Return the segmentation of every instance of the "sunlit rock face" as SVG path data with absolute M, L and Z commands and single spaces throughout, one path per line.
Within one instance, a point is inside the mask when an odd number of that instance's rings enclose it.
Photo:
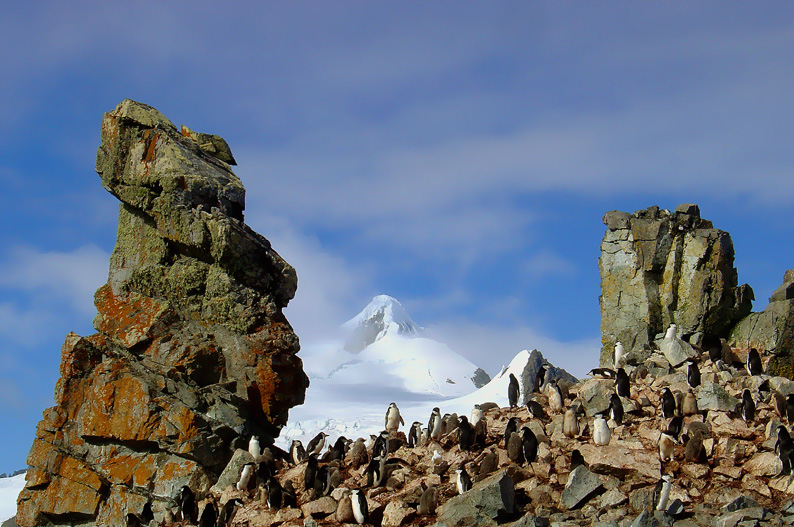
M 611 366 L 614 346 L 620 341 L 628 352 L 646 347 L 673 322 L 677 325 L 679 338 L 704 346 L 719 345 L 719 338 L 727 337 L 731 327 L 751 311 L 752 289 L 746 285 L 738 286 L 738 274 L 734 266 L 734 248 L 728 232 L 713 228 L 711 221 L 702 219 L 697 205 L 683 204 L 673 212 L 655 206 L 631 214 L 618 211 L 607 212 L 604 217 L 607 230 L 602 241 L 599 262 L 601 292 L 600 296 L 602 344 L 600 366 Z
M 61 376 L 55 387 L 55 406 L 45 411 L 28 458 L 27 483 L 19 498 L 16 522 L 23 527 L 39 525 L 122 525 L 126 512 L 138 512 L 149 502 L 158 520 L 183 484 L 202 494 L 214 483 L 237 447 L 246 446 L 250 434 L 258 434 L 263 445 L 269 443 L 286 422 L 289 408 L 303 403 L 308 381 L 298 357 L 299 341 L 282 312 L 298 287 L 295 270 L 272 249 L 267 239 L 250 229 L 243 221 L 245 188 L 230 167 L 235 162 L 225 141 L 219 137 L 177 128 L 156 109 L 127 99 L 102 119 L 102 141 L 95 164 L 105 189 L 121 201 L 117 241 L 111 257 L 108 282 L 96 292 L 96 333 L 87 337 L 69 334 L 62 349 Z

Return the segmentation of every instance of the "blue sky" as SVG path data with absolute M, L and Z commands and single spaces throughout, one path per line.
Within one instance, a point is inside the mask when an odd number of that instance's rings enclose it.
M 759 311 L 794 261 L 793 236 L 794 6 L 785 3 L 433 2 L 300 2 L 194 3 L 27 2 L 1 4 L 0 197 L 0 414 L 7 431 L 0 439 L 0 473 L 22 467 L 42 410 L 51 405 L 63 341 L 68 331 L 91 334 L 92 292 L 104 282 L 115 235 L 117 202 L 102 189 L 94 165 L 102 114 L 127 97 L 155 106 L 176 124 L 225 137 L 234 152 L 247 193 L 246 220 L 298 269 L 300 290 L 286 313 L 306 345 L 321 338 L 381 292 L 398 298 L 419 324 L 492 373 L 521 349 L 538 347 L 554 362 L 581 374 L 597 362 L 599 337 L 597 261 L 605 211 L 699 203 L 703 216 L 733 235 L 740 280 L 754 287 Z

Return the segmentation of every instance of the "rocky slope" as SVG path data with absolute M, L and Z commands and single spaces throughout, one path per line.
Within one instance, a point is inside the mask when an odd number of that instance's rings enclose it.
M 782 464 L 774 449 L 779 424 L 787 422 L 774 408 L 774 394 L 794 394 L 794 382 L 764 374 L 750 377 L 741 365 L 745 349 L 726 349 L 726 361 L 699 357 L 701 384 L 693 389 L 687 385 L 685 367 L 674 369 L 659 350 L 637 363 L 624 366 L 632 379 L 630 395 L 620 401 L 626 413 L 621 425 L 609 419 L 611 437 L 607 445 L 594 445 L 594 415 L 607 409 L 615 381 L 595 378 L 569 386 L 563 412 L 551 411 L 546 393 L 530 396 L 545 409 L 547 416 L 532 418 L 525 407 L 515 409 L 486 405 L 487 434 L 471 451 L 461 451 L 455 430 L 448 419 L 444 435 L 412 449 L 405 445 L 407 426 L 389 435 L 388 474 L 380 483 L 368 484 L 365 465 L 356 468 L 352 448 L 339 460 L 321 459 L 319 466 L 331 474 L 331 488 L 303 490 L 307 463 L 274 462 L 276 480 L 283 486 L 291 481 L 297 502 L 294 506 L 267 506 L 265 486 L 242 491 L 234 487 L 243 464 L 253 459 L 247 451 L 239 450 L 216 485 L 200 504 L 201 509 L 211 502 L 219 507 L 235 497 L 244 502 L 230 525 L 251 527 L 275 525 L 292 526 L 354 524 L 350 509 L 350 489 L 363 489 L 371 516 L 367 524 L 391 527 L 412 525 L 463 526 L 507 525 L 515 527 L 536 525 L 624 527 L 660 525 L 679 526 L 791 525 L 794 520 L 794 478 L 781 472 Z M 669 387 L 679 400 L 690 391 L 697 406 L 695 410 L 680 402 L 675 412 L 682 420 L 681 442 L 673 447 L 671 459 L 660 460 L 659 438 L 671 423 L 661 415 L 661 391 Z M 539 442 L 536 461 L 511 460 L 502 435 L 511 416 L 531 429 Z M 677 507 L 654 511 L 654 490 L 662 475 L 672 476 L 669 504 Z M 734 411 L 744 389 L 750 390 L 757 409 L 752 419 L 745 421 Z M 564 410 L 580 406 L 579 431 L 567 437 L 563 429 Z M 464 466 L 474 481 L 472 489 L 458 496 L 455 469 Z M 430 510 L 421 508 L 422 496 L 436 495 Z M 585 464 L 574 469 L 571 457 L 578 450 Z M 432 459 L 437 450 L 441 459 Z
M 148 504 L 159 513 L 171 505 L 178 489 L 185 483 L 203 493 L 215 482 L 235 450 L 254 432 L 267 445 L 286 422 L 289 408 L 302 403 L 308 382 L 298 357 L 299 341 L 281 312 L 297 290 L 296 271 L 274 251 L 267 240 L 244 224 L 244 187 L 228 165 L 235 162 L 227 145 L 220 137 L 177 128 L 155 109 L 127 99 L 102 119 L 102 141 L 95 164 L 104 188 L 121 201 L 117 241 L 111 257 L 108 281 L 95 295 L 97 333 L 84 338 L 70 333 L 62 349 L 61 376 L 55 388 L 55 406 L 45 411 L 29 455 L 26 486 L 19 497 L 17 523 L 24 527 L 47 525 L 121 525 L 126 512 Z

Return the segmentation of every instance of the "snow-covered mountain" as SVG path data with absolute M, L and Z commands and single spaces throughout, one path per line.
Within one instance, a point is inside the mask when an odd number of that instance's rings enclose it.
M 16 514 L 16 503 L 17 497 L 23 488 L 25 483 L 25 472 L 11 477 L 0 478 L 0 523 L 12 517 Z
M 301 353 L 305 369 L 313 384 L 328 382 L 337 387 L 360 388 L 363 398 L 384 391 L 427 396 L 453 397 L 468 394 L 482 384 L 483 370 L 451 349 L 445 344 L 422 336 L 420 328 L 397 300 L 387 295 L 378 295 L 360 313 L 342 326 L 345 337 L 343 342 L 329 342 L 307 346 Z

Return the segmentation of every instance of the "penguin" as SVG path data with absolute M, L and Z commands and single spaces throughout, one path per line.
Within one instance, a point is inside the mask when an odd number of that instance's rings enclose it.
M 353 489 L 351 492 L 351 502 L 353 510 L 353 514 L 357 524 L 361 525 L 369 521 L 369 516 L 367 500 L 363 493 L 358 489 Z
M 173 513 L 171 509 L 167 508 L 164 512 L 163 519 L 161 523 L 161 525 L 169 526 L 175 523 L 177 521 L 176 520 Z
M 623 368 L 618 368 L 616 373 L 615 382 L 616 393 L 622 397 L 630 398 L 630 382 L 629 378 L 627 374 Z
M 589 371 L 588 375 L 592 377 L 608 379 L 614 379 L 616 375 L 615 370 L 608 368 L 594 368 Z
M 670 324 L 665 334 L 664 339 L 666 341 L 675 340 L 677 337 L 677 328 L 676 324 Z
M 239 507 L 243 506 L 243 502 L 238 498 L 232 498 L 225 503 L 220 512 L 217 525 L 219 527 L 230 527 L 236 512 Z
M 569 408 L 565 413 L 563 419 L 563 432 L 565 436 L 569 438 L 573 438 L 579 435 L 579 425 L 577 413 L 573 408 Z
M 510 408 L 514 408 L 517 407 L 520 389 L 519 383 L 517 379 L 513 373 L 510 373 L 509 377 L 508 394 L 508 400 Z
M 290 458 L 296 466 L 306 460 L 307 454 L 300 440 L 293 440 L 290 447 Z
M 534 433 L 528 426 L 524 426 L 521 430 L 522 450 L 523 456 L 526 463 L 531 463 L 537 460 L 538 448 L 538 440 Z
M 493 472 L 498 468 L 499 461 L 499 457 L 494 448 L 492 446 L 489 451 L 482 457 L 476 479 L 479 481 L 483 479 Z
M 786 397 L 779 392 L 775 390 L 772 394 L 772 401 L 776 412 L 781 419 L 786 419 Z
M 440 465 L 443 460 L 442 456 L 437 448 L 436 450 L 435 448 L 432 458 L 432 462 L 434 466 Z
M 387 455 L 387 446 L 388 432 L 382 431 L 375 439 L 372 451 L 372 456 L 373 458 Z
M 507 453 L 508 457 L 512 462 L 517 463 L 523 463 L 523 442 L 521 436 L 518 432 L 513 432 L 510 436 L 508 442 L 507 449 Z
M 662 409 L 663 417 L 666 419 L 672 418 L 675 415 L 676 405 L 675 397 L 674 396 L 669 388 L 665 387 L 662 392 Z
M 277 510 L 282 507 L 282 502 L 283 490 L 279 482 L 275 477 L 271 477 L 267 485 L 267 505 L 270 509 Z
M 253 458 L 254 462 L 258 462 L 262 452 L 259 441 L 257 436 L 253 435 L 249 441 L 248 450 Z
M 697 399 L 692 390 L 688 390 L 683 399 L 682 404 L 682 415 L 687 416 L 695 415 L 698 411 L 697 403 Z
M 436 509 L 438 505 L 438 490 L 436 486 L 431 484 L 425 489 L 421 495 L 419 505 L 417 511 L 418 515 L 433 515 L 436 513 Z
M 180 489 L 177 499 L 177 504 L 181 521 L 188 520 L 194 524 L 197 522 L 198 509 L 197 508 L 197 503 L 194 492 L 186 485 Z
M 511 434 L 518 431 L 518 424 L 519 420 L 518 417 L 510 417 L 505 427 L 504 436 L 504 448 L 507 449 L 507 445 Z
M 755 419 L 755 413 L 756 407 L 749 389 L 744 389 L 742 396 L 742 400 L 740 404 L 742 418 L 749 424 Z
M 625 349 L 621 342 L 617 342 L 614 348 L 614 359 L 613 364 L 614 368 L 618 368 L 620 366 L 620 362 L 625 353 Z
M 700 371 L 695 361 L 690 361 L 687 370 L 687 381 L 690 387 L 694 389 L 700 385 L 701 381 L 701 376 Z
M 331 456 L 331 461 L 336 460 L 344 460 L 346 449 L 347 440 L 344 436 L 340 436 L 331 448 L 332 455 Z
M 659 511 L 666 511 L 670 493 L 672 480 L 672 476 L 668 475 L 663 475 L 656 485 L 653 494 L 653 500 L 654 510 Z
M 537 401 L 532 399 L 527 401 L 526 405 L 529 413 L 532 417 L 543 420 L 547 420 L 547 416 L 544 410 L 542 405 Z
M 779 475 L 786 475 L 791 474 L 792 455 L 794 454 L 794 446 L 787 428 L 784 425 L 780 424 L 777 429 L 777 437 L 774 448 L 775 452 L 781 460 L 783 467 Z
M 465 469 L 465 464 L 461 464 L 460 468 L 456 469 L 456 484 L 459 496 L 460 495 L 471 489 L 472 483 L 471 479 L 469 475 Z
M 325 495 L 328 495 L 341 484 L 342 480 L 342 474 L 339 468 L 335 466 L 331 466 L 328 471 L 327 485 L 326 486 Z
M 256 474 L 256 486 L 258 487 L 261 485 L 266 484 L 272 475 L 273 474 L 266 462 L 261 462 L 257 465 Z
M 414 448 L 421 445 L 419 444 L 421 435 L 422 423 L 417 421 L 412 423 L 411 427 L 409 431 L 408 440 L 408 444 L 409 448 Z
M 695 430 L 691 435 L 685 446 L 685 457 L 686 461 L 695 463 L 704 461 L 705 451 L 703 447 L 702 437 L 699 430 Z
M 709 347 L 708 352 L 709 359 L 714 363 L 718 361 L 723 359 L 722 346 L 713 345 Z
M 335 514 L 336 522 L 340 524 L 348 524 L 355 521 L 351 500 L 351 492 L 348 490 L 344 490 L 339 500 Z
M 432 411 L 428 424 L 428 428 L 429 434 L 431 439 L 439 440 L 442 434 L 440 409 L 436 406 Z
M 472 408 L 470 423 L 473 427 L 477 427 L 480 421 L 484 419 L 484 413 L 479 404 L 475 404 L 473 410 Z
M 216 527 L 218 514 L 216 506 L 213 501 L 208 501 L 204 507 L 198 521 L 198 527 Z
M 307 453 L 321 454 L 326 442 L 327 434 L 323 432 L 319 432 L 308 444 L 306 448 Z
M 683 418 L 680 416 L 674 416 L 670 421 L 666 430 L 666 432 L 677 440 L 682 432 L 683 426 Z
M 751 348 L 747 355 L 746 366 L 747 371 L 750 376 L 763 374 L 762 364 L 759 352 L 755 348 Z
M 404 420 L 400 413 L 399 409 L 396 404 L 397 403 L 391 402 L 386 412 L 384 428 L 388 431 L 392 432 L 396 432 L 399 428 L 400 425 L 404 425 Z
M 786 419 L 789 424 L 794 423 L 794 393 L 793 393 L 786 396 Z
M 276 460 L 275 456 L 271 448 L 277 448 L 272 445 L 271 446 L 263 448 L 260 458 L 260 462 L 266 463 L 271 473 L 275 473 L 277 471 Z M 276 451 L 282 459 L 288 459 L 289 457 L 288 453 L 284 452 L 283 450 L 277 449 Z
M 351 449 L 351 463 L 353 468 L 356 469 L 369 462 L 369 458 L 363 438 L 358 438 L 353 445 Z
M 593 435 L 594 443 L 599 446 L 608 445 L 611 439 L 611 431 L 604 416 L 596 416 L 594 423 L 594 430 Z
M 254 471 L 254 463 L 250 462 L 245 464 L 242 468 L 236 487 L 238 491 L 243 491 L 248 490 L 248 486 Z
M 142 524 L 140 518 L 136 514 L 132 513 L 128 513 L 125 517 L 125 527 L 141 527 Z M 213 523 L 213 527 L 215 527 Z
M 286 479 L 282 487 L 282 508 L 297 508 L 297 501 L 296 492 L 293 483 L 290 479 Z
M 563 408 L 563 399 L 562 394 L 556 380 L 550 380 L 547 385 L 548 401 L 550 411 L 556 414 L 561 412 Z
M 639 364 L 635 369 L 632 375 L 631 379 L 635 380 L 640 379 L 646 379 L 648 372 L 647 366 L 644 364 Z
M 328 487 L 329 471 L 329 465 L 323 465 L 318 468 L 314 481 L 314 484 L 312 488 L 312 500 L 318 499 L 324 495 Z
M 618 425 L 621 425 L 623 420 L 624 414 L 624 410 L 622 402 L 620 398 L 617 394 L 613 393 L 610 398 L 609 415 L 612 420 Z
M 308 491 L 314 488 L 315 480 L 317 475 L 318 467 L 318 463 L 317 454 L 313 453 L 308 456 L 307 460 L 307 464 L 305 468 L 304 475 L 304 490 Z
M 678 443 L 677 439 L 667 431 L 661 433 L 658 443 L 660 459 L 663 462 L 672 460 L 674 455 L 674 445 Z
M 547 370 L 545 365 L 541 365 L 535 378 L 534 384 L 533 393 L 540 393 L 542 387 L 545 382 L 545 379 Z
M 583 466 L 587 467 L 583 457 L 581 453 L 578 449 L 572 451 L 571 455 L 570 468 L 569 466 L 571 472 L 578 466 Z
M 461 451 L 470 451 L 474 440 L 474 428 L 469 424 L 468 420 L 465 416 L 461 416 L 457 435 L 459 447 Z

